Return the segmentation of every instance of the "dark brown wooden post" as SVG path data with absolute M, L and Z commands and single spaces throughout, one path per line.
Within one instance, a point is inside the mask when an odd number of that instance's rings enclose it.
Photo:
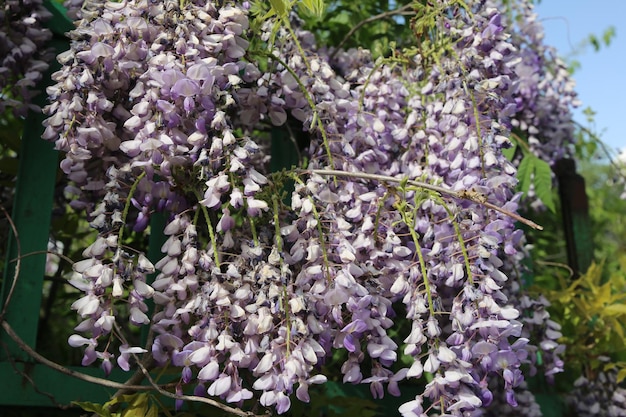
M 574 159 L 562 159 L 556 162 L 554 170 L 557 177 L 565 237 L 566 239 L 568 262 L 576 277 L 585 272 L 593 261 L 593 245 L 589 215 L 589 205 L 585 187 L 585 179 L 577 173 Z

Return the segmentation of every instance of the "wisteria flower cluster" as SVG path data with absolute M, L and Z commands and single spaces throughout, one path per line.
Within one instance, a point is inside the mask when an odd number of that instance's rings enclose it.
M 544 355 L 543 372 L 549 375 L 561 371 L 558 324 L 550 321 L 543 302 L 519 296 L 519 272 L 524 254 L 524 237 L 509 214 L 518 210 L 520 195 L 515 193 L 516 167 L 503 156 L 511 129 L 523 121 L 534 128 L 557 118 L 564 124 L 566 101 L 556 111 L 561 113 L 530 123 L 543 89 L 523 77 L 517 44 L 498 8 L 484 2 L 468 2 L 470 10 L 445 1 L 430 4 L 438 17 L 429 29 L 429 41 L 440 49 L 395 51 L 391 60 L 373 61 L 366 50 L 333 52 L 317 47 L 313 35 L 301 29 L 297 17 L 285 15 L 266 20 L 258 34 L 250 31 L 249 4 L 191 0 L 126 0 L 96 4 L 80 17 L 70 50 L 58 57 L 63 66 L 53 77 L 44 136 L 66 155 L 60 165 L 72 184 L 66 189 L 74 208 L 84 210 L 98 236 L 75 265 L 72 284 L 84 294 L 72 306 L 83 319 L 69 343 L 85 347 L 84 365 L 99 361 L 107 373 L 115 364 L 128 371 L 136 357 L 150 354 L 158 366 L 175 365 L 181 372 L 177 393 L 186 388 L 242 406 L 250 398 L 283 414 L 295 399 L 309 401 L 309 387 L 329 379 L 321 370 L 337 350 L 344 353 L 340 369 L 344 383 L 368 384 L 373 396 L 399 395 L 401 381 L 433 375 L 422 392 L 399 408 L 403 416 L 480 415 L 492 404 L 518 405 L 515 389 L 524 390 L 523 366 L 538 371 L 537 353 Z M 305 164 L 282 172 L 268 173 L 271 130 L 307 138 Z M 161 259 L 149 261 L 141 251 L 126 244 L 128 229 L 144 234 L 155 211 L 167 216 Z M 154 336 L 149 346 L 133 346 L 121 332 L 122 316 L 136 326 L 149 326 Z M 396 338 L 390 329 L 405 322 L 407 331 Z M 410 359 L 411 366 L 400 367 L 400 354 Z M 544 140 L 562 143 L 556 134 Z M 153 300 L 156 307 L 152 313 L 146 300 Z M 115 351 L 110 336 L 119 341 Z M 532 407 L 534 399 L 521 396 Z
M 533 5 L 528 2 L 519 2 L 514 8 L 516 25 L 512 25 L 511 35 L 512 41 L 519 49 L 515 55 L 516 59 L 515 70 L 519 78 L 514 94 L 518 110 L 512 121 L 513 127 L 518 130 L 533 153 L 552 165 L 561 157 L 572 157 L 574 138 L 574 127 L 571 110 L 580 104 L 574 89 L 575 84 L 568 72 L 566 65 L 558 56 L 554 48 L 543 43 L 543 29 L 533 9 Z
M 579 377 L 574 383 L 575 389 L 567 396 L 567 403 L 571 411 L 577 415 L 616 417 L 626 415 L 626 390 L 617 384 L 616 372 L 613 370 L 602 372 L 594 379 L 590 380 L 583 376 Z
M 6 108 L 11 108 L 16 116 L 25 117 L 29 109 L 38 109 L 30 102 L 37 93 L 34 87 L 48 68 L 48 63 L 54 59 L 53 51 L 47 47 L 47 43 L 52 37 L 52 32 L 43 25 L 51 16 L 50 12 L 44 7 L 41 0 L 5 0 L 0 7 L 0 113 L 4 112 Z

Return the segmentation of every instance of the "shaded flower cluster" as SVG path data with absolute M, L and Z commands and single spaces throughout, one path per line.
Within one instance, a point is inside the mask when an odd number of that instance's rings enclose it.
M 51 16 L 50 12 L 44 7 L 41 0 L 5 0 L 0 7 L 0 113 L 4 112 L 6 108 L 11 108 L 16 116 L 25 117 L 29 110 L 39 110 L 31 102 L 37 92 L 34 88 L 44 72 L 48 69 L 49 63 L 54 57 L 51 49 L 47 48 L 47 43 L 52 37 L 52 33 L 44 25 Z
M 513 406 L 506 400 L 506 394 L 502 393 L 498 387 L 494 385 L 494 395 L 493 402 L 483 415 L 487 417 L 492 417 L 506 416 L 517 417 L 521 416 L 528 417 L 542 417 L 543 415 L 542 411 L 533 393 L 528 388 L 524 381 L 516 390 L 516 400 L 517 404 Z
M 574 383 L 575 389 L 567 396 L 567 403 L 570 408 L 570 412 L 578 416 L 592 416 L 611 417 L 626 416 L 626 390 L 617 384 L 616 379 L 616 371 L 600 372 L 592 381 L 583 376 L 579 377 Z

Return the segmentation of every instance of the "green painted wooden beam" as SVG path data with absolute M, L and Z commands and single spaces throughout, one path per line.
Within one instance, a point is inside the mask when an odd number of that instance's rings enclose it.
M 51 0 L 44 0 L 44 6 L 52 13 L 52 17 L 50 21 L 47 26 L 54 34 L 61 37 L 65 37 L 66 33 L 74 29 L 75 27 L 71 20 L 66 16 L 66 10 L 63 5 L 59 2 Z
M 7 240 L 7 260 L 0 295 L 1 305 L 7 307 L 4 319 L 9 322 L 23 340 L 31 346 L 35 346 L 39 317 L 46 257 L 45 253 L 31 254 L 47 250 L 53 198 L 58 162 L 58 156 L 51 143 L 42 140 L 44 114 L 30 111 L 25 123 L 19 156 L 20 160 L 13 205 L 12 219 L 19 233 L 17 240 L 11 233 Z M 53 15 L 48 26 L 57 28 L 50 45 L 57 54 L 69 49 L 69 40 L 59 34 L 73 27 L 58 4 L 47 1 Z M 33 102 L 41 107 L 47 104 L 45 89 L 51 82 L 51 74 L 59 69 L 59 64 L 54 60 L 38 86 L 40 93 Z M 4 332 L 0 332 L 0 341 L 6 344 L 7 350 L 0 350 L 0 359 L 6 359 L 7 353 L 12 357 L 25 359 L 25 355 L 8 337 Z M 20 267 L 16 275 L 17 257 L 22 256 Z
M 150 231 L 148 251 L 148 259 L 155 264 L 163 257 L 163 253 L 161 252 L 161 248 L 167 239 L 163 231 L 167 223 L 166 215 L 162 212 L 153 213 L 150 220 Z M 149 326 L 142 326 L 141 333 L 141 345 L 146 347 L 149 335 Z M 154 311 L 154 301 L 151 299 L 145 301 L 148 308 L 148 316 L 151 317 Z M 157 273 L 153 273 L 148 278 L 148 283 L 150 284 L 155 280 Z
M 72 401 L 83 401 L 103 403 L 109 400 L 116 389 L 87 382 L 58 372 L 44 365 L 40 364 L 17 362 L 0 362 L 0 375 L 2 375 L 2 388 L 0 392 L 0 405 L 43 407 L 54 407 L 70 405 Z M 100 368 L 69 367 L 75 371 L 97 377 L 104 378 L 103 372 Z M 119 369 L 114 369 L 112 373 L 107 379 L 122 382 L 130 377 L 130 373 L 125 373 Z
M 30 254 L 47 250 L 53 198 L 58 162 L 58 156 L 52 144 L 41 139 L 44 115 L 40 113 L 31 112 L 26 120 L 21 145 L 19 167 L 13 206 L 12 218 L 20 237 L 8 236 L 7 259 L 2 288 L 2 306 L 6 303 L 15 274 L 18 254 L 18 241 L 21 256 L 29 255 L 22 259 L 16 283 L 8 305 L 5 318 L 16 330 L 22 339 L 31 346 L 35 345 L 41 300 L 46 257 L 45 253 Z M 23 353 L 7 338 L 5 334 L 0 334 L 0 340 L 8 345 L 9 354 L 23 357 Z M 45 83 L 40 86 L 42 93 L 36 98 L 35 103 L 41 106 L 45 105 Z M 52 42 L 57 50 L 67 49 L 67 42 L 56 40 Z M 53 67 L 44 76 L 44 80 L 50 80 L 50 74 L 57 69 Z M 0 358 L 6 358 L 4 349 L 0 354 Z

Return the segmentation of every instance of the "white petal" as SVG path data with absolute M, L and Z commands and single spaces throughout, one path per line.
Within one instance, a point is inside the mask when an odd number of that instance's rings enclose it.
M 231 382 L 231 377 L 228 375 L 224 375 L 218 379 L 209 387 L 207 391 L 209 395 L 218 396 L 222 395 L 230 390 Z
M 219 365 L 216 361 L 211 361 L 199 371 L 198 375 L 198 379 L 207 381 L 211 380 L 215 380 L 219 374 Z

